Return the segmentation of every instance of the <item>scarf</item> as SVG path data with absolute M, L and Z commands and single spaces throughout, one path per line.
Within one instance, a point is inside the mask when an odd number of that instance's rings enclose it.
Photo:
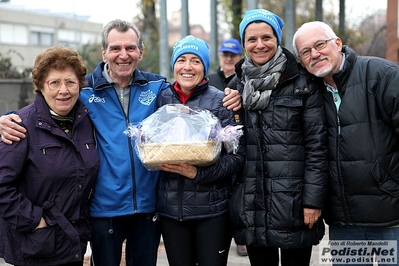
M 50 108 L 50 113 L 52 118 L 59 127 L 67 134 L 70 139 L 72 135 L 72 128 L 74 120 L 74 111 L 73 111 L 68 115 L 70 116 L 61 116 L 56 113 L 52 110 Z
M 276 54 L 267 62 L 263 65 L 258 67 L 254 65 L 252 60 L 247 56 L 245 58 L 242 67 L 244 84 L 245 82 L 242 98 L 243 96 L 243 106 L 249 110 L 264 110 L 268 105 L 270 100 L 270 96 L 272 92 L 277 86 L 282 73 L 284 70 L 286 65 L 287 59 L 281 47 L 278 46 Z

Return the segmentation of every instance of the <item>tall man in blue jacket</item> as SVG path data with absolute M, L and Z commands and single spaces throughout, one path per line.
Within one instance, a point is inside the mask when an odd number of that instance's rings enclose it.
M 100 166 L 98 179 L 92 201 L 90 210 L 92 231 L 92 257 L 95 266 L 120 266 L 123 243 L 126 239 L 126 266 L 156 266 L 157 255 L 160 238 L 160 233 L 156 210 L 156 189 L 159 173 L 158 171 L 149 172 L 140 162 L 134 150 L 131 140 L 124 132 L 128 125 L 138 123 L 151 114 L 156 110 L 156 98 L 161 90 L 166 89 L 169 85 L 165 78 L 159 75 L 138 70 L 137 65 L 142 60 L 144 46 L 141 34 L 138 28 L 130 22 L 115 20 L 108 23 L 102 31 L 102 50 L 103 60 L 92 73 L 87 76 L 88 87 L 82 90 L 79 100 L 83 102 L 89 110 L 89 115 L 96 128 L 96 136 L 100 158 Z M 8 115 L 0 118 L 0 133 L 5 143 L 10 143 L 24 137 L 24 129 L 9 121 L 21 121 L 16 115 Z M 238 92 L 228 94 L 225 104 L 232 108 L 238 104 Z
M 399 65 L 381 58 L 362 56 L 357 56 L 352 49 L 342 44 L 342 41 L 326 23 L 316 21 L 303 24 L 296 32 L 293 39 L 293 48 L 301 63 L 311 73 L 321 78 L 325 88 L 324 99 L 327 117 L 329 152 L 329 188 L 327 208 L 324 212 L 326 221 L 329 225 L 330 240 L 382 241 L 399 239 Z

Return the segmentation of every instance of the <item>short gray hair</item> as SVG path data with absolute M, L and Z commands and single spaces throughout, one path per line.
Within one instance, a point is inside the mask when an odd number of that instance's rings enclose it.
M 136 34 L 137 34 L 138 40 L 138 47 L 141 52 L 144 48 L 144 43 L 140 31 L 136 25 L 130 22 L 125 21 L 118 19 L 117 19 L 110 21 L 103 29 L 101 34 L 102 40 L 102 48 L 105 52 L 106 51 L 108 47 L 108 36 L 110 31 L 114 29 L 115 29 L 119 32 L 126 32 L 130 29 L 133 29 Z
M 310 28 L 316 28 L 314 27 L 322 28 L 327 36 L 325 37 L 329 38 L 333 38 L 335 39 L 338 37 L 337 36 L 333 30 L 329 25 L 324 22 L 318 21 L 313 21 L 305 23 L 300 27 L 298 28 L 293 37 L 293 41 L 292 46 L 294 54 L 298 57 L 299 56 L 299 52 L 296 46 L 296 38 L 304 31 L 309 29 Z

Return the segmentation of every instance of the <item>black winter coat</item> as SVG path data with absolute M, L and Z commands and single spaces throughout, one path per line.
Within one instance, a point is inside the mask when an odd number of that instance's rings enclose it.
M 241 177 L 241 183 L 234 188 L 230 206 L 233 222 L 235 226 L 235 239 L 238 244 L 286 248 L 294 248 L 305 247 L 317 244 L 324 234 L 324 226 L 321 220 L 310 229 L 304 223 L 303 208 L 323 209 L 327 187 L 327 157 L 325 116 L 320 86 L 316 86 L 305 70 L 300 68 L 292 54 L 284 48 L 287 59 L 286 68 L 276 89 L 272 92 L 269 105 L 262 111 L 244 110 L 243 120 L 245 125 L 246 147 L 246 157 L 243 173 Z M 241 92 L 244 87 L 241 70 L 242 59 L 236 66 L 237 77 L 230 82 L 229 87 L 236 85 Z
M 245 153 L 244 145 L 240 144 L 237 154 L 227 154 L 223 148 L 219 160 L 215 163 L 209 166 L 197 168 L 197 174 L 194 179 L 190 179 L 181 175 L 173 173 L 161 171 L 160 181 L 159 182 L 157 210 L 160 216 L 163 216 L 180 221 L 216 217 L 228 211 L 229 201 L 234 174 L 243 165 Z M 208 81 L 196 86 L 193 93 L 184 105 L 199 107 L 211 111 L 214 115 L 220 119 L 222 127 L 229 125 L 236 125 L 233 112 L 228 110 L 222 106 L 222 100 L 224 97 L 224 93 L 214 87 L 208 85 Z M 166 104 L 182 103 L 173 87 L 169 89 L 162 91 L 158 97 L 157 105 L 160 107 Z
M 330 224 L 351 225 L 373 227 L 385 227 L 399 224 L 399 66 L 387 60 L 381 58 L 358 56 L 348 47 L 344 45 L 343 50 L 345 57 L 343 69 L 333 75 L 334 80 L 341 98 L 341 102 L 338 113 L 330 92 L 324 91 L 328 128 L 329 154 L 329 193 L 326 213 L 326 222 Z M 338 117 L 340 126 L 340 131 L 338 131 Z
M 223 91 L 227 86 L 230 79 L 226 78 L 223 71 L 219 68 L 217 72 L 213 73 L 208 75 L 209 85 L 218 88 L 218 89 Z
M 224 71 L 219 68 L 217 72 L 213 73 L 208 75 L 209 85 L 217 88 L 220 90 L 224 91 L 230 81 L 234 78 L 235 74 L 230 75 L 229 77 L 225 77 Z

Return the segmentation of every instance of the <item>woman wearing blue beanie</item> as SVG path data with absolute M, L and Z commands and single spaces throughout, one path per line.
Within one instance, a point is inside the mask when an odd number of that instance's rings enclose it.
M 217 162 L 209 166 L 201 167 L 185 164 L 178 165 L 170 164 L 160 166 L 161 172 L 159 183 L 157 211 L 160 217 L 161 230 L 168 260 L 170 266 L 182 265 L 187 266 L 226 266 L 232 235 L 232 229 L 228 206 L 233 176 L 242 165 L 244 160 L 244 145 L 239 145 L 238 152 L 234 154 L 228 154 L 223 149 Z M 209 110 L 220 119 L 222 127 L 229 125 L 236 125 L 234 113 L 223 107 L 224 92 L 210 85 L 206 76 L 210 65 L 209 49 L 207 43 L 201 39 L 188 35 L 174 45 L 171 61 L 176 81 L 168 89 L 161 92 L 157 100 L 158 107 L 168 104 L 182 104 Z
M 245 49 L 247 55 L 236 64 L 236 75 L 229 84 L 229 88 L 237 88 L 243 96 L 243 120 L 247 150 L 243 171 L 239 172 L 230 202 L 230 209 L 235 231 L 234 236 L 236 244 L 246 244 L 251 266 L 279 265 L 280 258 L 282 266 L 308 266 L 310 261 L 312 245 L 317 245 L 324 234 L 324 225 L 320 216 L 325 200 L 327 181 L 327 158 L 325 116 L 323 107 L 322 88 L 297 62 L 293 54 L 281 46 L 283 22 L 278 16 L 264 9 L 255 9 L 246 12 L 239 26 L 242 45 Z

